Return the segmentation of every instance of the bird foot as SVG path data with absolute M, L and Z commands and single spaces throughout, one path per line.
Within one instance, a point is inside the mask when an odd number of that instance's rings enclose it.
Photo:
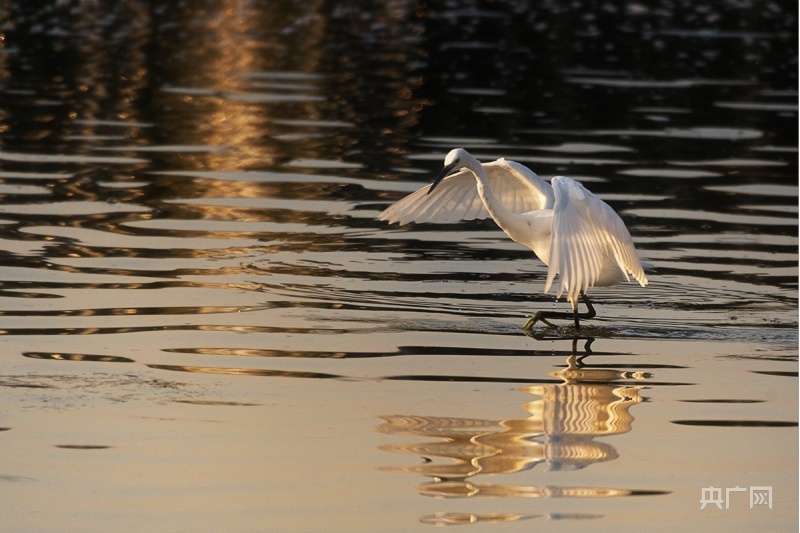
M 537 322 L 542 322 L 551 328 L 557 328 L 557 326 L 551 322 L 546 319 L 543 312 L 537 312 L 527 320 L 523 326 L 523 329 L 528 330 L 532 330 L 534 326 Z
M 556 329 L 560 329 L 547 319 L 551 318 L 573 320 L 575 332 L 579 332 L 581 328 L 580 323 L 580 319 L 593 319 L 596 315 L 595 310 L 587 296 L 583 293 L 580 294 L 587 307 L 587 313 L 578 313 L 577 308 L 577 301 L 573 303 L 573 312 L 571 313 L 544 311 L 538 311 L 523 324 L 523 329 L 530 331 L 537 322 L 541 321 L 551 328 Z

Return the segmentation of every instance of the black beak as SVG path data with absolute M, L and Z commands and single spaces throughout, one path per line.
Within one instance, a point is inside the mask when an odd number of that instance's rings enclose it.
M 442 180 L 453 172 L 457 167 L 457 163 L 452 163 L 452 164 L 445 166 L 434 181 L 426 194 L 430 194 Z

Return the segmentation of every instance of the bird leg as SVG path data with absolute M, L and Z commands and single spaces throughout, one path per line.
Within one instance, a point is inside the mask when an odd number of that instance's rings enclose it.
M 577 302 L 573 310 L 576 331 L 580 329 L 579 318 L 582 318 L 588 320 L 593 318 L 596 316 L 596 312 L 591 302 L 588 298 L 585 293 L 581 293 L 581 298 L 582 296 L 584 302 L 587 307 L 587 313 L 579 314 L 577 310 Z
M 573 319 L 575 324 L 576 331 L 580 330 L 580 319 L 590 319 L 596 317 L 596 312 L 591 302 L 585 294 L 581 293 L 580 295 L 587 307 L 587 313 L 578 313 L 578 304 L 577 299 L 573 304 L 573 313 L 557 312 L 538 311 L 523 325 L 523 329 L 530 330 L 536 323 L 540 321 L 552 328 L 557 327 L 547 319 L 554 319 L 552 318 L 565 319 Z

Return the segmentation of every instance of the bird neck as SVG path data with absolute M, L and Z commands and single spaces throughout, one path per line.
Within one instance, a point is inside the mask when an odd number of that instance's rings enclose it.
M 486 174 L 481 165 L 477 165 L 469 167 L 475 176 L 477 181 L 477 189 L 484 205 L 495 222 L 515 241 L 525 244 L 527 225 L 522 217 L 518 214 L 508 209 L 494 192 Z

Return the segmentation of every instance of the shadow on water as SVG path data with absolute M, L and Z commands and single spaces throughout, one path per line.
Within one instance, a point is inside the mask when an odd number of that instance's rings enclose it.
M 585 359 L 592 355 L 607 357 L 611 356 L 632 355 L 618 352 L 599 352 L 591 349 L 596 337 L 581 335 L 566 336 L 556 333 L 534 333 L 532 337 L 540 341 L 571 340 L 572 350 L 567 359 L 566 369 L 549 373 L 549 378 L 536 377 L 441 374 L 402 374 L 369 376 L 347 375 L 295 370 L 282 370 L 242 366 L 232 367 L 192 365 L 146 364 L 149 368 L 170 371 L 209 374 L 318 379 L 335 379 L 347 381 L 397 381 L 482 383 L 551 384 L 613 381 L 618 384 L 632 384 L 648 378 L 648 385 L 687 385 L 691 384 L 651 380 L 652 376 L 645 369 L 680 369 L 685 367 L 679 365 L 659 363 L 614 364 L 613 368 L 602 364 L 587 366 Z M 194 356 L 218 356 L 238 359 L 242 357 L 322 360 L 326 359 L 343 360 L 354 360 L 403 356 L 414 357 L 444 356 L 510 358 L 527 358 L 561 356 L 568 352 L 550 349 L 536 350 L 486 349 L 457 346 L 402 346 L 395 353 L 298 351 L 255 349 L 195 348 L 163 350 L 166 352 Z M 23 357 L 42 360 L 101 363 L 137 363 L 134 359 L 118 356 L 83 353 L 41 352 L 23 352 Z M 577 347 L 583 343 L 582 353 Z M 635 368 L 639 370 L 622 370 L 627 368 Z

